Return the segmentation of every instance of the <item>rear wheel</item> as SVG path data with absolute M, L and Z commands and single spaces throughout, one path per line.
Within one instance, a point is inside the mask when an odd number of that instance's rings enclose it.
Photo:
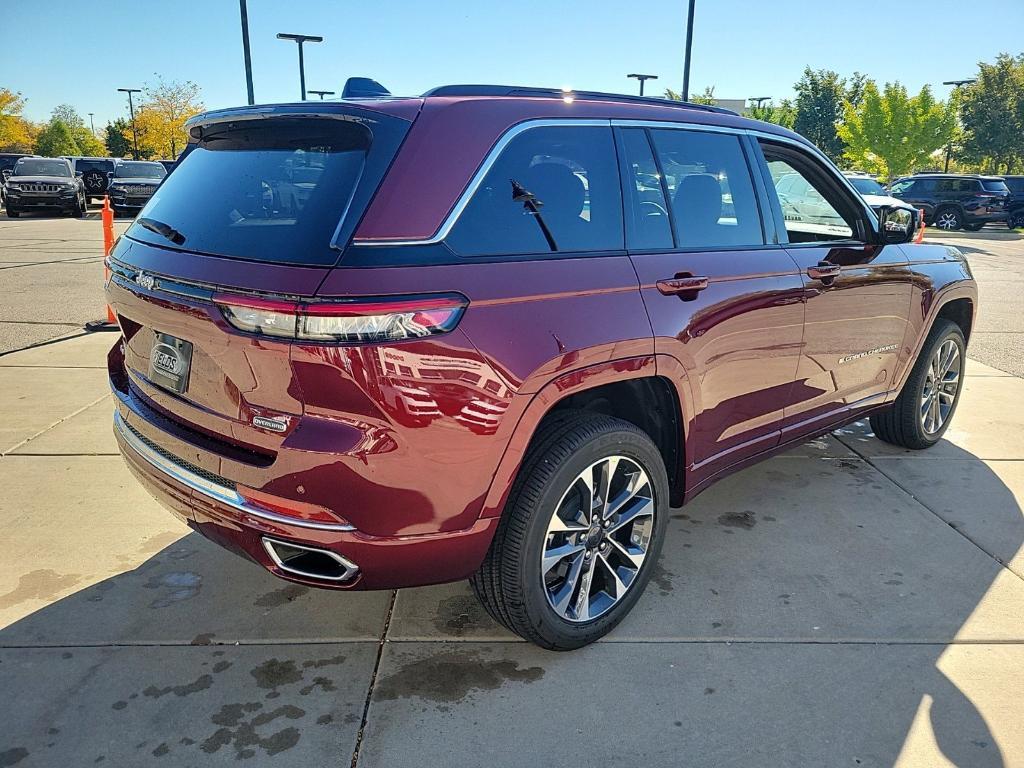
M 1007 224 L 1010 229 L 1024 228 L 1024 210 L 1011 212 L 1007 221 Z
M 939 319 L 932 329 L 912 370 L 899 396 L 889 408 L 870 417 L 870 424 L 877 438 L 885 442 L 915 450 L 930 447 L 939 441 L 948 427 L 957 406 L 963 383 L 963 369 L 965 358 L 965 341 L 961 328 L 949 320 Z
M 472 588 L 493 618 L 524 638 L 550 650 L 569 650 L 595 641 L 615 627 L 639 599 L 656 563 L 664 536 L 668 505 L 668 478 L 661 455 L 647 434 L 628 422 L 602 415 L 574 412 L 551 420 L 538 433 L 517 478 L 492 545 L 479 571 L 471 579 Z
M 939 208 L 934 218 L 934 226 L 944 230 L 950 231 L 959 230 L 962 226 L 962 217 L 960 213 L 956 208 Z

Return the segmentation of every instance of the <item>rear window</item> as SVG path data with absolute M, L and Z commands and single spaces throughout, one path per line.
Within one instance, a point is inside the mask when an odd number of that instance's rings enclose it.
M 982 185 L 985 191 L 990 192 L 1008 192 L 1009 190 L 1006 183 L 1001 180 L 983 180 Z
M 208 125 L 140 213 L 138 218 L 155 220 L 180 234 L 178 245 L 185 250 L 256 261 L 317 265 L 335 264 L 340 253 L 332 248 L 332 241 L 359 185 L 374 136 L 365 121 L 353 119 L 277 117 L 257 120 L 246 120 Z M 172 246 L 164 236 L 136 223 L 127 231 L 131 238 L 166 247 Z
M 75 171 L 80 174 L 92 170 L 97 170 L 106 173 L 114 170 L 114 164 L 113 160 L 79 159 L 75 161 Z

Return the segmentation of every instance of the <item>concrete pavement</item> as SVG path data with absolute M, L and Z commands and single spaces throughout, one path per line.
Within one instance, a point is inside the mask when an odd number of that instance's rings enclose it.
M 1019 710 L 1024 681 L 1024 416 L 1024 381 L 971 360 L 958 413 L 944 443 L 923 454 L 891 449 L 858 424 L 736 474 L 673 514 L 659 571 L 631 616 L 605 640 L 581 651 L 555 655 L 525 644 L 492 623 L 463 584 L 390 592 L 337 594 L 285 584 L 189 532 L 146 495 L 116 456 L 102 361 L 114 334 L 83 335 L 0 358 L 0 528 L 5 556 L 0 562 L 0 732 L 0 766 L 93 765 L 404 765 L 1024 766 L 1024 727 Z

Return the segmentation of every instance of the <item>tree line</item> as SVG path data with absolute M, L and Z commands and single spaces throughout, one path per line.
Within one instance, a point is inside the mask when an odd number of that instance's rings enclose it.
M 32 153 L 45 156 L 99 156 L 132 157 L 137 143 L 139 157 L 147 159 L 174 159 L 188 141 L 184 126 L 186 121 L 203 110 L 199 87 L 193 82 L 165 81 L 160 77 L 156 83 L 145 85 L 140 102 L 135 107 L 134 129 L 129 117 L 119 118 L 107 123 L 102 130 L 102 138 L 96 135 L 72 105 L 62 104 L 54 108 L 48 121 L 36 124 L 23 116 L 25 98 L 19 93 L 0 87 L 0 151 Z
M 1000 54 L 993 63 L 980 63 L 975 82 L 955 90 L 948 101 L 937 100 L 927 85 L 914 95 L 897 81 L 880 85 L 858 72 L 846 78 L 831 70 L 806 68 L 794 88 L 795 98 L 751 107 L 747 113 L 755 119 L 778 124 L 802 134 L 842 167 L 875 173 L 886 179 L 919 171 L 944 170 L 947 153 L 952 171 L 1000 174 L 1024 173 L 1024 55 Z M 696 103 L 715 104 L 714 87 L 710 87 L 690 99 Z M 679 93 L 667 89 L 667 98 L 680 99 Z

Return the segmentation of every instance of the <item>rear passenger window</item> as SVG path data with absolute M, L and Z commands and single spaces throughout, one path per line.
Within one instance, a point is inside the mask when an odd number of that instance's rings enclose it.
M 678 247 L 687 248 L 752 246 L 764 244 L 762 226 L 749 169 L 738 138 L 732 135 L 686 130 L 652 130 L 651 134 L 668 191 Z
M 565 126 L 528 129 L 511 140 L 491 167 L 445 242 L 461 255 L 522 255 L 539 253 L 622 250 L 624 246 L 620 185 L 611 128 Z
M 667 204 L 660 173 L 655 161 L 646 131 L 642 129 L 626 129 L 621 132 L 621 142 L 623 150 L 623 169 L 624 193 L 627 197 L 626 204 L 626 231 L 627 247 L 631 249 L 673 248 L 673 240 Z

